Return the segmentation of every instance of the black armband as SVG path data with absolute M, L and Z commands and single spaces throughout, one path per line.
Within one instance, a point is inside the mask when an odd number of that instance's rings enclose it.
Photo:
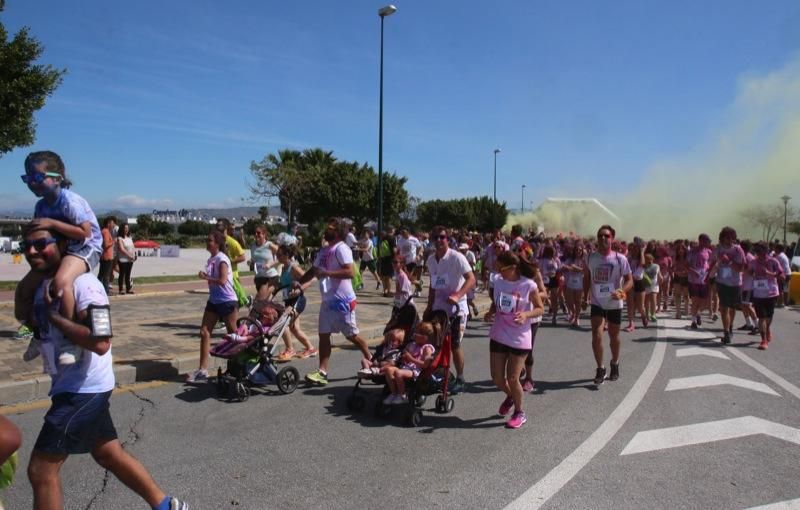
M 110 306 L 108 305 L 88 305 L 87 312 L 86 325 L 90 330 L 91 334 L 90 336 L 94 338 L 109 338 L 113 336 L 111 323 Z

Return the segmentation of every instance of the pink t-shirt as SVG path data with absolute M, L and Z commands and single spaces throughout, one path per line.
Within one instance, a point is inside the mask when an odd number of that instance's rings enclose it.
M 634 257 L 628 256 L 628 262 L 632 273 L 632 277 L 636 280 L 641 280 L 644 275 L 644 266 L 640 262 L 639 257 Z
M 402 271 L 398 271 L 395 276 L 397 287 L 394 296 L 394 306 L 401 307 L 405 305 L 407 300 L 410 298 L 413 292 L 412 285 L 410 280 L 406 273 Z M 413 299 L 408 303 L 413 305 Z
M 546 285 L 550 284 L 550 281 L 555 278 L 559 269 L 561 265 L 559 259 L 555 258 L 551 259 L 544 258 L 540 258 L 538 261 L 540 267 L 543 283 Z
M 741 272 L 736 270 L 732 265 L 733 263 L 744 265 L 746 261 L 744 252 L 739 245 L 732 245 L 726 248 L 722 245 L 718 245 L 714 251 L 711 258 L 711 264 L 717 263 L 716 283 L 732 287 L 738 287 L 742 285 L 742 279 Z M 725 254 L 729 260 L 728 262 L 724 262 L 720 259 Z
M 522 277 L 515 281 L 508 281 L 498 276 L 494 283 L 494 297 L 496 308 L 496 315 L 489 334 L 490 338 L 497 342 L 513 348 L 526 350 L 532 348 L 531 319 L 526 319 L 521 325 L 515 322 L 514 317 L 517 312 L 531 311 L 534 307 L 529 298 L 531 293 L 538 290 L 536 283 L 530 279 Z
M 688 260 L 688 282 L 694 284 L 704 284 L 710 266 L 709 263 L 711 255 L 711 250 L 708 248 L 701 248 L 699 247 L 690 251 L 687 258 Z
M 626 257 L 619 253 L 612 250 L 608 255 L 604 255 L 599 252 L 595 252 L 590 255 L 587 262 L 591 276 L 591 304 L 607 310 L 623 309 L 623 300 L 613 298 L 611 294 L 618 289 L 622 288 L 624 277 L 631 274 L 631 268 Z
M 769 298 L 778 296 L 780 292 L 776 276 L 766 276 L 765 271 L 773 272 L 779 275 L 783 274 L 780 262 L 769 255 L 763 262 L 757 258 L 750 262 L 749 269 L 753 272 L 752 295 L 755 298 Z
M 420 345 L 413 341 L 408 344 L 404 350 L 410 354 L 414 358 L 420 360 L 424 360 L 429 357 L 432 356 L 435 350 L 434 346 L 430 344 L 426 344 Z M 414 363 L 408 362 L 402 362 L 401 368 L 409 370 L 417 377 L 421 371 L 421 367 Z
M 567 271 L 565 276 L 566 278 L 566 285 L 569 290 L 583 290 L 583 280 L 584 274 L 583 269 L 586 265 L 585 259 L 581 258 L 573 259 L 572 258 L 565 261 L 565 265 L 578 267 L 581 269 L 577 271 Z
M 322 248 L 318 254 L 314 262 L 314 267 L 320 268 L 329 271 L 341 270 L 345 265 L 353 263 L 352 251 L 344 242 L 340 241 L 334 245 Z M 319 280 L 320 290 L 323 302 L 338 302 L 349 303 L 356 299 L 350 278 L 340 279 L 341 278 L 324 277 Z

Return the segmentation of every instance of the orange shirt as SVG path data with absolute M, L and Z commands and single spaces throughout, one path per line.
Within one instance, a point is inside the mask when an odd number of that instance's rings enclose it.
M 108 261 L 113 260 L 113 239 L 111 234 L 108 228 L 103 228 L 101 232 L 102 234 L 103 241 L 102 245 L 103 249 L 101 257 L 101 260 Z

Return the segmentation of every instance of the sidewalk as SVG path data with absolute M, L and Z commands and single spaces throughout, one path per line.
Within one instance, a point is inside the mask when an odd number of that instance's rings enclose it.
M 113 342 L 114 369 L 118 385 L 157 379 L 171 379 L 196 368 L 199 360 L 199 327 L 207 296 L 207 285 L 202 281 L 144 285 L 135 287 L 136 295 L 111 296 L 114 337 Z M 13 295 L 8 299 L 0 293 L 0 405 L 48 398 L 50 377 L 42 373 L 40 358 L 26 364 L 21 357 L 28 343 L 13 340 L 17 325 L 13 318 Z M 390 316 L 392 300 L 381 296 L 376 290 L 358 292 L 357 318 L 362 337 L 373 344 L 381 339 L 384 326 Z M 308 305 L 301 317 L 301 326 L 313 343 L 317 345 L 316 327 L 320 298 L 317 286 L 312 284 L 307 293 Z M 476 297 L 476 303 L 482 312 L 488 308 L 488 295 L 479 293 Z M 342 335 L 332 336 L 333 347 L 352 346 Z M 211 372 L 226 361 L 211 357 Z M 246 290 L 253 292 L 252 278 L 243 278 L 243 284 Z M 425 295 L 416 300 L 418 309 L 422 312 L 426 299 Z M 367 287 L 373 289 L 372 280 L 368 280 Z

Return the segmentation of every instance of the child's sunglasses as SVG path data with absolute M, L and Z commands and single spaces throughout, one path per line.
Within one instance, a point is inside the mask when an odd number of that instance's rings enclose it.
M 22 181 L 27 184 L 41 184 L 46 178 L 51 177 L 55 178 L 59 178 L 62 176 L 60 174 L 52 172 L 47 172 L 43 173 L 37 172 L 30 174 L 25 174 L 20 176 Z

